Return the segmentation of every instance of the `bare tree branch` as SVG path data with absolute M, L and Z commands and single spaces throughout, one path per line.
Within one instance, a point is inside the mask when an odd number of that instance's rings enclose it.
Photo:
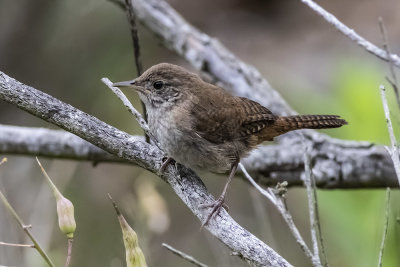
M 315 266 L 320 266 L 322 267 L 322 263 L 320 255 L 320 246 L 323 251 L 323 245 L 321 237 L 322 237 L 321 233 L 319 217 L 317 214 L 318 210 L 317 198 L 315 186 L 315 179 L 311 167 L 311 159 L 309 153 L 308 148 L 305 142 L 304 143 L 305 146 L 304 157 L 305 173 L 304 178 L 304 182 L 307 192 L 308 206 L 310 221 L 311 239 L 313 247 L 313 257 L 312 261 Z M 325 263 L 327 258 L 324 258 Z
M 17 223 L 22 229 L 33 243 L 33 246 L 41 256 L 46 263 L 51 267 L 52 267 L 56 266 L 54 264 L 47 254 L 38 242 L 37 240 L 32 233 L 31 229 L 30 231 L 31 226 L 25 224 L 15 210 L 11 205 L 3 193 L 0 190 L 0 201 L 4 204 L 6 208 L 11 214 L 13 216 Z
M 310 154 L 313 159 L 313 171 L 318 188 L 357 188 L 398 187 L 398 183 L 391 159 L 383 146 L 373 146 L 369 144 L 355 142 L 339 141 L 335 139 L 323 139 L 318 142 L 311 143 L 312 147 Z M 68 132 L 41 128 L 0 125 L 0 154 L 34 155 L 53 158 L 100 162 L 109 162 L 130 163 L 105 151 Z M 279 144 L 260 147 L 247 158 L 241 161 L 257 182 L 264 185 L 274 185 L 279 182 L 288 181 L 290 186 L 298 186 L 302 185 L 301 177 L 304 172 L 304 166 L 302 150 L 304 145 L 296 140 L 288 140 Z M 135 139 L 144 141 L 143 137 L 136 135 Z
M 173 253 L 177 255 L 183 259 L 191 263 L 196 266 L 201 267 L 208 267 L 208 266 L 200 262 L 194 258 L 194 257 L 187 254 L 181 251 L 176 249 L 169 245 L 165 243 L 164 243 L 161 245 Z
M 35 245 L 33 244 L 19 244 L 11 243 L 1 242 L 0 240 L 0 245 L 7 246 L 16 247 L 31 248 L 35 248 Z
M 392 86 L 396 96 L 397 105 L 400 110 L 400 98 L 399 91 L 397 85 L 397 79 L 393 61 L 389 58 L 388 63 L 390 72 L 392 79 L 387 78 L 387 79 Z M 382 46 L 388 56 L 389 55 L 391 54 L 390 50 L 391 51 L 389 43 L 387 31 L 384 23 L 382 17 L 379 17 L 378 20 L 382 36 L 383 42 Z
M 313 159 L 313 171 L 317 186 L 321 188 L 348 188 L 381 187 L 385 185 L 392 187 L 398 186 L 397 178 L 390 158 L 383 146 L 374 146 L 369 143 L 345 141 L 326 137 L 316 133 L 310 140 L 306 134 L 305 136 L 311 147 L 310 155 Z M 249 157 L 242 160 L 242 162 L 258 183 L 265 184 L 275 184 L 279 182 L 287 181 L 291 186 L 296 185 L 302 185 L 301 176 L 304 172 L 303 151 L 303 145 L 300 139 L 286 139 L 278 144 L 269 146 L 263 146 L 251 153 Z
M 388 146 L 387 151 L 390 155 L 393 162 L 396 173 L 398 180 L 399 185 L 400 183 L 400 163 L 399 152 L 396 138 L 394 134 L 393 128 L 390 116 L 390 113 L 386 97 L 385 91 L 387 90 L 385 88 L 382 84 L 380 87 L 381 94 L 381 98 L 383 105 L 384 113 L 386 118 L 387 126 L 390 138 L 391 143 L 391 147 L 389 148 Z
M 308 6 L 319 15 L 323 17 L 324 19 L 347 37 L 358 44 L 358 45 L 362 47 L 367 51 L 381 59 L 387 61 L 391 61 L 396 67 L 400 67 L 400 57 L 395 54 L 390 54 L 390 58 L 385 50 L 381 49 L 365 39 L 347 26 L 339 20 L 333 15 L 325 10 L 315 2 L 311 0 L 300 0 Z
M 102 82 L 107 85 L 118 98 L 122 101 L 124 105 L 128 110 L 135 118 L 139 124 L 142 129 L 144 130 L 146 137 L 146 142 L 150 143 L 150 136 L 156 146 L 161 149 L 157 139 L 156 139 L 150 131 L 145 118 L 143 118 L 141 114 L 136 110 L 127 98 L 119 88 L 113 86 L 111 81 L 107 78 L 101 78 Z M 145 109 L 144 112 L 146 112 Z
M 134 54 L 134 60 L 137 72 L 138 77 L 142 74 L 143 70 L 143 66 L 142 64 L 139 40 L 139 38 L 136 21 L 136 15 L 132 7 L 132 0 L 125 0 L 125 5 L 128 19 L 130 26 L 130 30 L 132 39 Z M 140 101 L 145 121 L 147 121 L 147 114 L 146 107 L 142 101 Z M 150 137 L 148 133 L 149 132 L 145 132 L 146 140 L 146 142 L 150 143 Z
M 65 103 L 31 87 L 27 86 L 0 72 L 0 99 L 12 104 L 44 120 L 71 132 L 108 152 L 140 166 L 156 174 L 162 163 L 163 153 L 155 146 L 149 144 L 138 138 L 129 135 Z M 205 228 L 252 266 L 291 266 L 288 262 L 268 246 L 239 225 L 223 210 L 216 216 L 212 218 Z M 214 201 L 202 182 L 194 172 L 180 165 L 176 168 L 169 165 L 161 178 L 169 184 L 175 192 L 202 223 L 207 218 L 209 210 L 200 208 L 200 204 L 207 203 Z
M 306 257 L 308 257 L 315 267 L 319 265 L 314 265 L 314 255 L 308 247 L 294 222 L 293 218 L 288 209 L 286 204 L 285 199 L 284 193 L 280 193 L 276 194 L 273 189 L 269 188 L 266 190 L 259 186 L 249 174 L 245 168 L 242 163 L 239 163 L 239 168 L 244 174 L 246 178 L 256 189 L 259 192 L 269 200 L 277 209 L 286 223 L 293 236 L 300 247 L 303 251 Z M 288 184 L 286 182 L 285 186 Z
M 390 188 L 387 188 L 386 193 L 385 209 L 384 226 L 381 243 L 379 252 L 378 261 L 378 267 L 380 267 L 382 266 L 384 250 L 385 246 L 388 228 L 389 220 L 390 200 Z
M 134 52 L 135 61 L 135 65 L 137 70 L 137 76 L 140 76 L 143 72 L 143 68 L 140 49 L 139 39 L 136 22 L 136 16 L 133 9 L 132 8 L 132 4 L 131 0 L 125 0 L 125 5 L 127 13 L 127 16 L 129 21 L 131 34 Z
M 0 154 L 6 154 L 25 155 L 45 157 L 64 159 L 68 159 L 98 162 L 128 162 L 107 152 L 71 133 L 61 130 L 55 130 L 42 128 L 24 127 L 18 126 L 0 125 Z M 139 140 L 145 141 L 143 137 L 135 137 Z

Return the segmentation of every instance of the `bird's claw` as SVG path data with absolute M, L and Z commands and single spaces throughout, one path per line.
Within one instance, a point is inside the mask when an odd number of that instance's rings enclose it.
M 225 199 L 225 197 L 224 196 L 220 196 L 219 198 L 212 203 L 202 204 L 198 207 L 203 208 L 212 208 L 211 212 L 209 214 L 206 219 L 202 224 L 201 228 L 203 228 L 210 220 L 213 216 L 218 214 L 221 209 L 221 208 L 225 208 L 228 212 L 229 207 L 224 203 Z
M 219 199 L 213 202 L 214 203 L 200 204 L 200 208 L 207 208 L 214 207 L 219 200 Z M 222 207 L 228 211 L 229 211 L 229 207 L 228 205 L 224 203 L 224 199 L 222 204 L 221 208 Z

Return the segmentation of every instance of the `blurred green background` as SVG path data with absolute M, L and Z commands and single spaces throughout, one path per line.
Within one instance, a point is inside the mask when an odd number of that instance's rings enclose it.
M 257 0 L 186 1 L 174 0 L 169 2 L 190 22 L 207 33 L 218 38 L 236 55 L 256 67 L 299 113 L 331 113 L 340 115 L 350 122 L 349 126 L 325 132 L 334 137 L 388 144 L 388 137 L 379 94 L 379 85 L 385 82 L 385 75 L 389 74 L 387 65 L 349 41 L 299 1 Z M 99 80 L 105 76 L 115 81 L 133 78 L 135 74 L 131 39 L 125 14 L 113 4 L 105 0 L 35 0 L 0 0 L 0 70 L 20 81 L 52 95 L 131 134 L 142 134 L 138 125 L 116 98 Z M 200 223 L 181 202 L 167 185 L 155 176 L 139 168 L 120 164 L 102 164 L 95 166 L 85 162 L 42 159 L 43 164 L 54 181 L 75 204 L 77 227 L 71 266 L 124 266 L 125 256 L 119 225 L 106 194 L 111 193 L 137 234 L 149 266 L 190 266 L 163 248 L 160 243 L 165 242 L 192 255 L 210 266 L 247 266 L 243 261 L 230 255 L 229 251 L 206 231 L 200 231 Z M 330 266 L 376 266 L 383 228 L 385 191 L 381 189 L 369 190 L 318 190 L 322 229 Z M 66 241 L 58 229 L 55 216 L 55 203 L 34 158 L 6 155 L 10 161 L 0 167 L 0 186 L 26 223 L 33 224 L 33 231 L 58 265 L 63 265 L 66 253 Z M 241 224 L 270 245 L 295 266 L 310 266 L 276 210 L 246 183 L 238 179 L 233 182 L 228 198 L 231 215 Z M 393 51 L 399 53 L 400 2 L 393 0 L 382 1 L 362 0 L 349 1 L 339 0 L 322 3 L 324 7 L 372 42 L 380 44 L 382 40 L 377 21 L 381 15 L 386 23 Z M 145 68 L 160 62 L 170 62 L 193 69 L 175 54 L 162 47 L 158 39 L 145 28 L 139 27 L 143 61 Z M 396 189 L 392 194 L 388 237 L 383 266 L 400 266 L 399 241 L 399 195 Z M 0 246 L 0 266 L 45 266 L 37 251 Z M 4 102 L 0 102 L 0 124 L 55 128 L 50 125 Z M 309 241 L 309 225 L 305 193 L 302 188 L 289 189 L 288 204 L 303 235 Z M 0 204 L 0 241 L 26 243 L 26 237 Z M 210 175 L 202 178 L 213 194 L 219 194 L 225 181 L 225 177 Z M 393 101 L 393 94 L 389 92 L 394 121 L 399 121 L 399 115 Z M 139 108 L 137 97 L 132 93 L 130 97 L 135 106 Z

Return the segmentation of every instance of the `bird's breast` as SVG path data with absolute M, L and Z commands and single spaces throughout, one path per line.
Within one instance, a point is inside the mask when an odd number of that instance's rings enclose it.
M 153 134 L 157 139 L 161 145 L 163 149 L 167 152 L 169 156 L 174 157 L 180 152 L 185 153 L 184 149 L 185 147 L 185 142 L 189 137 L 186 129 L 185 122 L 188 118 L 179 118 L 179 114 L 173 109 L 164 110 L 162 109 L 157 109 L 149 112 L 149 125 L 150 129 Z
M 214 144 L 201 137 L 199 134 L 194 131 L 191 124 L 189 114 L 184 111 L 174 110 L 164 111 L 160 111 L 154 112 L 150 112 L 148 117 L 150 130 L 157 139 L 166 153 L 176 161 L 190 168 L 197 169 L 206 169 L 215 172 L 224 172 L 229 169 L 230 165 L 234 159 L 228 156 L 226 150 L 223 146 Z

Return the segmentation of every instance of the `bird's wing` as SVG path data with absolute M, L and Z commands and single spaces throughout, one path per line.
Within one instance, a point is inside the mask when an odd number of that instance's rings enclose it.
M 277 118 L 277 116 L 273 114 L 270 110 L 258 103 L 249 99 L 240 97 L 239 96 L 238 100 L 245 116 L 239 130 L 240 136 L 247 136 L 255 134 L 261 131 L 266 127 L 272 124 Z
M 214 143 L 222 143 L 225 141 L 240 140 L 255 134 L 274 122 L 276 117 L 272 112 L 258 103 L 246 98 L 238 97 L 233 97 L 222 91 L 213 92 L 213 97 L 203 97 L 193 104 L 191 111 L 191 115 L 195 117 L 192 127 L 202 137 Z

